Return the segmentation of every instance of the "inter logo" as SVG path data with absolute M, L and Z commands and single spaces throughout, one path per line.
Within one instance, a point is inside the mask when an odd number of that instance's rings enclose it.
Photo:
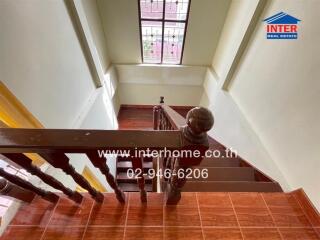
M 282 12 L 279 13 L 274 15 L 270 17 L 263 20 L 263 21 L 267 23 L 266 30 L 266 35 L 267 39 L 297 39 L 298 37 L 298 22 L 302 20 L 300 20 L 286 13 Z

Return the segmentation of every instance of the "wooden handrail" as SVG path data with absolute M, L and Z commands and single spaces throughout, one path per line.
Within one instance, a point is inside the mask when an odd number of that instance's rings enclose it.
M 181 129 L 184 126 L 186 125 L 186 119 L 183 117 L 169 106 L 164 104 L 161 104 L 160 106 L 166 116 L 176 131 L 177 130 Z
M 127 130 L 82 130 L 60 129 L 30 129 L 8 128 L 0 128 L 0 153 L 38 153 L 58 151 L 66 153 L 85 153 L 92 150 L 98 150 L 139 149 L 160 149 L 164 148 L 173 149 L 178 149 L 182 147 L 181 138 L 181 131 L 161 131 Z
M 208 147 L 208 138 L 206 132 L 213 126 L 213 117 L 210 111 L 204 108 L 198 107 L 191 109 L 187 115 L 187 119 L 184 118 L 170 107 L 164 104 L 164 98 L 162 97 L 160 105 L 154 107 L 154 130 L 84 130 L 62 129 L 34 129 L 0 128 L 0 152 L 8 158 L 31 173 L 39 177 L 45 182 L 51 186 L 61 191 L 71 199 L 78 203 L 82 201 L 82 196 L 78 193 L 67 188 L 63 184 L 52 177 L 44 173 L 38 168 L 32 164 L 31 160 L 23 154 L 28 153 L 37 153 L 50 164 L 54 167 L 60 169 L 73 178 L 76 183 L 88 191 L 91 196 L 98 202 L 103 202 L 104 195 L 95 189 L 82 175 L 75 171 L 74 167 L 69 163 L 69 159 L 66 153 L 81 153 L 86 155 L 95 167 L 99 169 L 101 173 L 105 175 L 107 181 L 114 190 L 119 201 L 125 203 L 125 195 L 118 186 L 114 178 L 111 174 L 104 154 L 117 154 L 116 150 L 126 150 L 132 161 L 133 169 L 143 169 L 143 158 L 146 156 L 136 156 L 135 150 L 159 150 L 163 149 L 172 150 L 199 150 L 202 154 Z M 181 196 L 180 192 L 187 179 L 174 176 L 170 180 L 166 190 L 167 204 L 176 204 L 179 200 Z M 14 179 L 14 183 L 38 194 L 51 201 L 56 201 L 58 196 L 50 192 L 45 191 L 36 187 L 31 184 L 20 179 L 16 179 L 2 171 L 0 173 L 10 181 Z M 188 168 L 197 165 L 202 161 L 202 157 L 176 157 L 173 159 L 166 158 L 164 162 L 170 163 L 170 160 L 174 160 L 175 164 L 168 164 L 166 165 L 184 171 Z M 143 202 L 147 202 L 147 194 L 145 188 L 145 180 L 143 174 L 139 174 L 137 182 L 140 190 L 141 198 Z M 103 152 L 99 157 L 98 150 L 107 150 L 111 152 Z

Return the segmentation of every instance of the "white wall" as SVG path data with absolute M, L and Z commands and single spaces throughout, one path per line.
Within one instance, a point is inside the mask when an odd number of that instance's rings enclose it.
M 160 96 L 164 96 L 166 104 L 170 105 L 183 106 L 198 106 L 203 92 L 203 86 L 193 86 L 171 85 L 142 84 L 119 83 L 119 97 L 121 104 L 146 105 L 154 105 L 159 104 Z
M 205 93 L 203 94 L 200 105 L 206 107 L 212 111 L 215 120 L 213 128 L 209 131 L 209 135 L 226 146 L 237 151 L 238 155 L 254 165 L 256 167 L 279 182 L 284 189 L 288 190 L 287 181 L 279 170 L 277 165 L 266 150 L 260 139 L 252 129 L 244 114 L 239 109 L 237 105 L 229 94 L 221 89 L 218 84 L 217 79 L 212 72 L 208 69 L 204 85 Z
M 96 0 L 80 0 L 87 20 L 90 31 L 96 50 L 98 53 L 101 64 L 101 65 L 103 72 L 106 72 L 110 64 L 110 60 L 108 54 L 107 46 L 104 32 L 99 12 L 98 6 Z
M 46 128 L 79 128 L 102 129 L 117 129 L 116 117 L 119 106 L 116 93 L 117 77 L 114 67 L 109 67 L 107 71 L 102 73 L 102 88 L 96 89 L 85 57 L 64 1 L 48 0 L 13 1 L 5 0 L 0 2 L 0 26 L 2 33 L 0 37 L 0 78 L 13 93 Z M 101 25 L 99 29 L 98 13 L 93 2 L 83 1 L 83 10 L 91 27 L 89 36 L 95 45 L 99 57 L 98 61 L 104 69 L 109 65 L 106 48 L 102 46 L 104 34 Z M 84 155 L 69 155 L 71 163 L 80 174 L 86 164 L 93 171 L 110 192 L 110 189 L 104 178 L 92 165 Z M 52 167 L 47 167 L 46 172 L 52 175 L 72 189 L 76 188 L 76 183 L 63 172 Z M 111 172 L 115 171 L 114 163 L 110 162 Z
M 320 113 L 319 109 L 320 93 L 320 84 L 319 80 L 320 72 L 319 66 L 320 62 L 320 29 L 317 24 L 320 10 L 320 2 L 316 0 L 305 1 L 279 0 L 273 0 L 263 14 L 262 19 L 282 11 L 301 19 L 298 29 L 298 40 L 266 40 L 265 24 L 260 22 L 235 74 L 230 88 L 230 93 L 248 119 L 253 128 L 272 157 L 276 161 L 292 189 L 303 187 L 306 192 L 320 211 L 320 174 L 320 150 L 319 146 L 320 124 Z
M 42 123 L 46 128 L 70 128 L 77 114 L 93 92 L 94 90 L 94 84 L 78 39 L 72 24 L 66 7 L 63 1 L 47 0 L 49 1 L 35 0 L 28 1 L 20 0 L 13 1 L 9 0 L 2 0 L 0 3 L 0 27 L 1 31 L 0 42 L 0 78 L 15 95 Z

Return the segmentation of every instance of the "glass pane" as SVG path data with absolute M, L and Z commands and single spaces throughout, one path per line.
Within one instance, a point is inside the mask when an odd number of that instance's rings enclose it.
M 189 0 L 166 0 L 165 13 L 165 19 L 168 20 L 186 20 L 188 11 Z
M 140 0 L 141 18 L 152 19 L 162 19 L 163 15 L 163 0 Z
M 185 27 L 185 23 L 171 22 L 166 22 L 165 25 L 164 34 L 163 63 L 175 64 L 179 64 L 180 62 L 182 50 L 184 35 Z
M 153 22 L 147 21 L 142 21 L 141 24 L 142 38 L 143 56 L 145 64 L 146 63 L 161 63 L 161 59 L 162 39 L 162 22 L 152 21 Z

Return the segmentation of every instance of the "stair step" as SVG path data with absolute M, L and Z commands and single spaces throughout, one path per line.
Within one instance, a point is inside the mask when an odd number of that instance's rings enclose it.
M 130 161 L 119 161 L 121 162 L 117 162 L 117 168 L 118 172 L 122 172 L 126 171 L 131 168 L 132 168 L 132 162 Z M 144 162 L 143 165 L 144 171 L 148 169 L 153 168 L 153 163 L 151 162 Z
M 240 166 L 240 162 L 239 158 L 204 158 L 199 166 L 202 167 L 238 167 Z
M 206 178 L 201 178 L 197 179 L 193 178 L 189 180 L 191 181 L 253 181 L 255 180 L 254 173 L 254 169 L 249 167 L 205 167 L 203 168 L 199 167 L 200 171 L 203 171 L 203 169 L 208 169 L 208 177 Z
M 127 161 L 131 161 L 129 157 L 121 156 L 117 156 L 117 161 L 120 162 Z M 151 157 L 144 157 L 144 162 L 152 162 L 153 160 L 153 158 Z
M 187 192 L 282 192 L 282 190 L 279 184 L 275 182 L 259 182 L 239 181 L 187 181 L 185 185 L 182 190 L 182 191 Z
M 137 183 L 137 179 L 135 178 L 129 178 L 126 172 L 121 172 L 117 174 L 117 178 L 116 179 L 118 183 Z M 152 178 L 151 178 L 147 175 L 145 175 L 144 178 L 146 183 L 150 183 L 152 182 Z
M 135 183 L 119 183 L 118 185 L 121 190 L 125 192 L 139 192 L 140 190 L 137 183 L 133 184 Z M 152 184 L 145 184 L 145 190 L 148 192 L 152 192 Z

